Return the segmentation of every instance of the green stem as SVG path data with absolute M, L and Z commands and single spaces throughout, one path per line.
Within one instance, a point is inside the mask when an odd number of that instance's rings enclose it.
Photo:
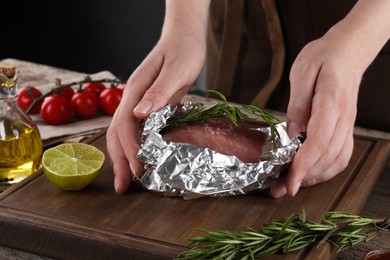
M 284 220 L 276 220 L 264 225 L 261 229 L 257 230 L 248 227 L 249 231 L 236 232 L 232 231 L 211 231 L 198 229 L 206 235 L 188 239 L 194 247 L 191 249 L 178 255 L 176 259 L 223 259 L 223 256 L 228 255 L 235 256 L 231 259 L 253 259 L 261 258 L 278 253 L 284 254 L 302 249 L 315 244 L 321 245 L 326 242 L 328 242 L 338 247 L 338 252 L 342 251 L 363 242 L 369 241 L 380 231 L 389 228 L 390 223 L 389 219 L 370 219 L 343 212 L 334 211 L 325 213 L 324 222 L 320 224 L 312 221 L 306 221 L 304 216 L 295 214 Z
M 270 141 L 275 145 L 275 138 L 280 137 L 276 127 L 275 122 L 280 122 L 277 118 L 264 110 L 252 105 L 232 105 L 228 103 L 224 95 L 218 92 L 214 91 L 208 91 L 213 93 L 222 100 L 222 102 L 216 103 L 204 108 L 195 107 L 191 109 L 185 114 L 181 116 L 173 117 L 168 119 L 166 126 L 162 130 L 164 131 L 175 127 L 182 126 L 187 124 L 192 123 L 218 118 L 226 118 L 233 124 L 237 127 L 239 127 L 241 123 L 247 123 L 257 121 L 249 117 L 249 115 L 256 117 L 258 119 L 262 118 L 269 127 L 271 131 Z

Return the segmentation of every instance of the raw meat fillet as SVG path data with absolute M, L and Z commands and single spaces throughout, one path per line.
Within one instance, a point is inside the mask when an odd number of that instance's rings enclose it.
M 244 162 L 249 163 L 258 162 L 262 153 L 262 149 L 267 139 L 267 135 L 260 131 L 248 128 L 248 125 L 242 125 L 239 127 L 234 126 L 230 121 L 225 118 L 221 118 L 219 119 L 211 119 L 200 122 L 188 124 L 183 126 L 176 127 L 163 133 L 163 139 L 168 142 L 187 143 L 202 147 L 206 147 L 223 154 L 234 155 Z

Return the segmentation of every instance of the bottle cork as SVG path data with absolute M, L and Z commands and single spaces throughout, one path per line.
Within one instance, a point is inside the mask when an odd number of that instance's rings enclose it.
M 5 63 L 0 63 L 0 74 L 2 74 L 8 78 L 10 79 L 14 77 L 16 72 L 16 66 Z
M 16 82 L 16 81 L 14 78 L 14 77 L 16 73 L 16 66 L 11 65 L 6 63 L 1 63 L 0 61 L 0 87 L 11 88 L 15 86 Z

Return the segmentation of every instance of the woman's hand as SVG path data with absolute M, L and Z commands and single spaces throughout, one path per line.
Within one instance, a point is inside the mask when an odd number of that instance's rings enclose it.
M 379 0 L 374 3 L 368 0 L 360 0 L 346 17 L 327 32 L 323 37 L 310 43 L 304 47 L 296 59 L 290 72 L 291 93 L 287 113 L 287 127 L 289 136 L 295 136 L 300 132 L 306 132 L 306 139 L 297 153 L 286 177 L 275 184 L 271 188 L 271 196 L 278 198 L 288 193 L 293 197 L 300 188 L 314 185 L 328 180 L 336 175 L 346 167 L 350 159 L 353 148 L 353 130 L 356 114 L 358 90 L 363 73 L 373 60 L 390 37 L 390 20 L 388 14 L 390 10 L 390 2 L 386 0 Z
M 363 71 L 358 67 L 359 61 L 351 62 L 354 56 L 352 51 L 348 48 L 341 48 L 336 39 L 330 39 L 326 36 L 307 45 L 298 56 L 292 68 L 290 75 L 291 89 L 290 100 L 287 113 L 287 129 L 290 136 L 295 136 L 300 132 L 306 132 L 306 139 L 296 155 L 286 178 L 273 186 L 270 193 L 275 197 L 280 197 L 287 192 L 294 197 L 300 187 L 307 187 L 328 180 L 343 170 L 347 165 L 351 156 L 353 147 L 353 130 L 356 114 L 357 97 L 358 89 Z
M 139 177 L 142 171 L 142 164 L 135 158 L 140 146 L 139 121 L 167 104 L 174 104 L 178 103 L 195 81 L 201 70 L 205 59 L 206 45 L 205 35 L 207 17 L 208 1 L 202 1 L 206 6 L 199 5 L 200 1 L 183 1 L 175 2 L 167 1 L 167 12 L 161 38 L 155 47 L 142 63 L 130 77 L 126 85 L 121 102 L 107 131 L 107 148 L 110 155 L 115 176 L 114 183 L 116 192 L 123 193 L 128 187 L 131 181 L 131 173 Z

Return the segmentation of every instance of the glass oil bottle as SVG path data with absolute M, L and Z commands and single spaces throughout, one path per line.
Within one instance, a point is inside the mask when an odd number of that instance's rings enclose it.
M 12 184 L 20 181 L 33 173 L 41 167 L 41 159 L 43 150 L 42 143 L 39 131 L 33 120 L 21 109 L 17 105 L 16 98 L 17 100 L 18 75 L 19 73 L 14 66 L 0 64 L 0 184 Z

